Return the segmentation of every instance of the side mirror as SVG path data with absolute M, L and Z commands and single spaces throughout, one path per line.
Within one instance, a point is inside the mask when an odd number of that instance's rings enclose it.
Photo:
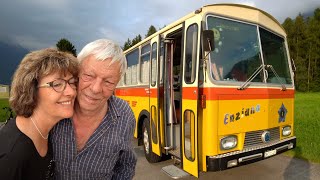
M 203 33 L 202 37 L 203 49 L 205 51 L 209 51 L 209 52 L 213 51 L 214 47 L 214 32 L 211 30 L 204 30 Z

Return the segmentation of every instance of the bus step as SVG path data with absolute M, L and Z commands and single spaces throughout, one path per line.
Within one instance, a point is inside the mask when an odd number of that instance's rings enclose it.
M 170 150 L 169 153 L 174 156 L 180 159 L 180 155 L 181 151 L 180 153 L 180 147 L 178 147 L 178 148 Z
M 174 156 L 172 156 L 174 166 L 175 165 L 180 165 L 181 163 L 181 159 L 178 158 Z
M 179 168 L 178 167 L 173 165 L 168 165 L 170 166 L 166 166 L 162 168 L 163 173 L 164 172 L 170 177 L 174 179 L 177 179 L 189 176 L 189 174 L 183 170 Z

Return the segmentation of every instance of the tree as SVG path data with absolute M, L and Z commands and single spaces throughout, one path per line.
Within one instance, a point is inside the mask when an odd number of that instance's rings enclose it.
M 294 29 L 295 29 L 294 25 L 294 21 L 290 18 L 286 18 L 286 19 L 282 25 L 286 31 L 287 35 L 287 39 L 289 47 L 290 52 L 293 52 L 294 48 Z
M 140 42 L 142 39 L 141 35 L 140 34 L 138 35 L 132 40 L 131 47 Z
M 320 8 L 317 8 L 314 12 L 314 17 L 319 23 L 320 19 Z
M 315 92 L 320 91 L 320 34 L 320 8 L 317 8 L 314 12 L 313 16 L 305 17 L 300 14 L 293 20 L 288 17 L 282 25 L 285 29 L 287 33 L 287 37 L 290 55 L 295 61 L 296 68 L 295 77 L 295 83 L 297 91 L 313 91 Z
M 76 50 L 74 46 L 71 42 L 64 38 L 60 39 L 57 43 L 56 46 L 58 49 L 58 50 L 66 52 L 70 52 L 72 54 L 76 57 Z
M 146 38 L 151 35 L 155 33 L 156 32 L 157 32 L 156 28 L 152 25 L 151 25 L 148 30 L 147 34 L 145 35 L 145 39 Z
M 306 43 L 306 25 L 303 17 L 300 13 L 296 18 L 294 22 L 294 26 L 292 34 L 293 38 L 291 55 L 295 61 L 296 67 L 297 68 L 296 75 L 296 81 L 295 83 L 298 91 L 308 91 L 309 82 L 308 81 L 308 76 L 305 75 L 310 71 L 307 70 L 309 70 L 308 66 L 309 66 L 308 62 L 306 58 L 307 52 L 305 51 Z
M 124 44 L 123 49 L 124 51 L 128 49 L 132 46 L 132 43 L 130 39 L 128 38 L 126 42 Z

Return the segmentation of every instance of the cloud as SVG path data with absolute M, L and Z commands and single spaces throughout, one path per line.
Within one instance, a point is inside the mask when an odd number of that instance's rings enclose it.
M 19 3 L 24 3 L 25 5 L 29 4 L 28 5 L 40 7 L 46 9 L 46 8 L 53 9 L 67 9 L 71 3 L 71 2 L 75 2 L 76 4 L 76 1 L 64 0 L 45 1 L 43 0 L 30 0 L 26 1 L 19 1 Z M 16 0 L 12 0 L 14 1 Z
M 102 27 L 98 29 L 100 30 L 99 31 L 102 36 L 100 37 L 103 38 L 115 40 L 113 41 L 122 45 L 122 42 L 119 41 L 119 39 L 123 39 L 124 36 L 118 32 L 114 31 L 114 29 L 110 29 Z
M 26 1 L 14 0 L 6 0 L 0 2 L 0 41 L 9 41 L 16 44 L 20 44 L 30 50 L 44 48 L 50 46 L 54 46 L 59 39 L 66 38 L 72 42 L 78 51 L 88 42 L 101 38 L 109 38 L 117 42 L 121 45 L 129 38 L 132 39 L 139 34 L 144 37 L 150 25 L 160 28 L 171 23 L 205 5 L 216 3 L 225 3 L 227 2 L 220 0 L 144 0 L 120 0 L 116 1 L 98 0 L 93 1 L 81 0 L 52 0 L 48 1 L 42 0 L 30 0 Z M 271 0 L 267 1 L 255 0 L 229 0 L 227 3 L 239 3 L 259 8 L 271 14 L 281 23 L 288 17 L 294 18 L 300 13 L 313 12 L 316 7 L 320 7 L 320 0 L 306 0 L 302 1 L 280 0 Z
M 23 36 L 17 36 L 19 35 L 12 37 L 14 38 L 14 42 L 15 42 L 19 45 L 23 47 L 53 47 L 52 44 L 43 42 L 39 42 L 34 36 L 27 36 L 29 35 Z
M 249 6 L 256 7 L 255 2 L 251 1 L 245 1 L 241 2 L 241 4 L 248 5 Z

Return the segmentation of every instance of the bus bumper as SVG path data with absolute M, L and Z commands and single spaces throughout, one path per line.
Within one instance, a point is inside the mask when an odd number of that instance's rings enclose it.
M 207 171 L 219 171 L 224 170 L 230 168 L 236 167 L 250 163 L 262 160 L 273 156 L 289 150 L 295 148 L 296 144 L 296 137 L 294 136 L 269 145 L 252 148 L 249 149 L 244 151 L 237 151 L 224 154 L 215 156 L 207 156 L 206 160 L 207 162 Z

